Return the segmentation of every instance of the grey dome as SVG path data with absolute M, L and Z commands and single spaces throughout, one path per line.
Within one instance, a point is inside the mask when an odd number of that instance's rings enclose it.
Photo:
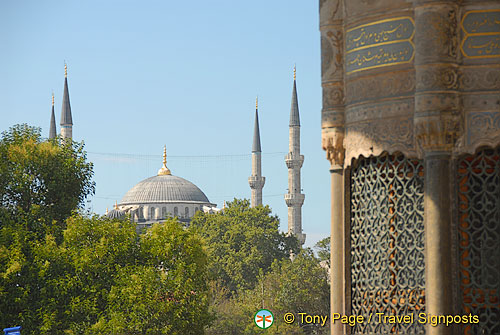
M 121 201 L 120 205 L 135 205 L 151 203 L 175 203 L 180 202 L 203 203 L 209 203 L 209 201 L 205 194 L 194 184 L 180 177 L 169 175 L 158 175 L 145 179 L 137 184 L 127 192 Z

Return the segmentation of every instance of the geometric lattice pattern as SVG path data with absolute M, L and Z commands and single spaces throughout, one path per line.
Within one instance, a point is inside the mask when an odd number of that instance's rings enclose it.
M 485 149 L 474 155 L 467 156 L 459 160 L 457 168 L 459 217 L 458 227 L 459 237 L 459 249 L 460 283 L 462 295 L 462 307 L 465 314 L 479 315 L 479 324 L 469 324 L 464 327 L 464 334 L 500 334 L 500 148 L 495 149 Z
M 352 334 L 425 334 L 425 327 L 417 322 L 417 314 L 425 311 L 425 286 L 423 182 L 424 176 L 422 161 L 414 159 L 408 159 L 401 155 L 384 155 L 378 157 L 360 158 L 351 170 L 351 199 L 350 203 L 351 227 L 351 293 L 352 315 L 365 315 L 365 323 L 356 325 L 352 330 Z M 396 316 L 414 314 L 414 322 L 409 324 L 385 324 L 376 322 L 375 316 L 377 312 Z M 369 313 L 373 313 L 371 323 L 366 323 Z

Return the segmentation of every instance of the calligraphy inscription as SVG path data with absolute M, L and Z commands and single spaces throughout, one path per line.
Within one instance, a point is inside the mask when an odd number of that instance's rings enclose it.
M 412 17 L 401 17 L 378 21 L 356 27 L 347 31 L 346 36 L 346 73 L 350 73 L 380 67 L 411 62 L 414 56 L 414 45 L 412 40 L 414 33 L 414 23 Z
M 495 58 L 500 57 L 500 9 L 494 10 L 487 10 L 469 11 L 463 16 L 461 24 L 464 35 L 461 45 L 462 54 L 467 58 Z

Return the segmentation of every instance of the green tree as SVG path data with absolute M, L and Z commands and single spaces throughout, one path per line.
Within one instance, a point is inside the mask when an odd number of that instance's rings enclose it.
M 330 237 L 326 237 L 319 241 L 315 244 L 314 249 L 316 250 L 318 257 L 320 261 L 325 261 L 329 266 L 330 262 Z
M 210 260 L 209 269 L 211 278 L 220 282 L 232 293 L 240 289 L 248 289 L 254 287 L 258 279 L 259 271 L 268 272 L 273 261 L 290 257 L 290 252 L 297 252 L 299 248 L 297 240 L 294 236 L 287 236 L 279 231 L 279 220 L 276 216 L 272 216 L 269 206 L 259 206 L 251 208 L 248 200 L 236 200 L 229 202 L 225 210 L 212 214 L 207 214 L 200 211 L 192 219 L 191 226 L 204 240 Z
M 24 222 L 28 230 L 35 232 L 39 238 L 43 238 L 46 232 L 61 231 L 64 227 L 64 222 L 72 213 L 75 209 L 82 208 L 86 197 L 94 193 L 96 184 L 92 181 L 93 173 L 93 164 L 86 161 L 86 154 L 83 148 L 83 143 L 56 140 L 44 141 L 41 136 L 40 129 L 23 124 L 17 125 L 2 133 L 2 137 L 0 141 L 0 211 L 7 212 L 19 222 Z
M 68 219 L 62 243 L 57 244 L 53 235 L 47 234 L 45 240 L 36 242 L 32 248 L 34 259 L 31 269 L 35 271 L 34 278 L 38 288 L 33 306 L 25 305 L 16 324 L 21 324 L 28 334 L 48 333 L 67 334 L 201 334 L 212 319 L 209 306 L 207 279 L 207 259 L 200 240 L 193 232 L 185 229 L 173 218 L 146 230 L 143 235 L 137 235 L 134 223 L 127 220 L 112 220 L 102 217 L 88 217 L 76 215 Z
M 188 335 L 203 334 L 203 329 L 212 321 L 212 316 L 209 312 L 209 307 L 207 279 L 207 258 L 199 238 L 192 232 L 183 228 L 181 224 L 174 219 L 169 219 L 164 223 L 156 224 L 142 235 L 140 239 L 140 255 L 137 266 L 133 268 L 126 268 L 117 276 L 118 280 L 110 291 L 106 316 L 91 329 L 100 333 L 127 334 L 157 334 Z
M 60 144 L 58 140 L 44 141 L 41 136 L 39 128 L 31 127 L 25 124 L 15 126 L 2 133 L 0 140 L 0 325 L 22 324 L 25 329 L 36 329 L 40 323 L 39 311 L 44 292 L 44 284 L 38 277 L 38 269 L 35 261 L 37 245 L 45 242 L 48 233 L 60 242 L 66 219 L 75 210 L 82 207 L 85 198 L 94 192 L 95 186 L 91 179 L 93 175 L 92 164 L 87 162 L 83 144 L 67 141 Z
M 265 332 L 269 334 L 328 334 L 328 321 L 324 326 L 301 324 L 299 313 L 328 316 L 329 312 L 329 287 L 326 269 L 320 266 L 319 260 L 315 258 L 311 250 L 307 249 L 301 251 L 292 262 L 289 258 L 273 262 L 270 273 L 260 275 L 257 283 L 253 289 L 239 291 L 238 295 L 222 301 L 216 306 L 217 318 L 215 322 L 208 330 L 207 334 L 261 334 L 260 330 L 255 325 L 253 320 L 254 314 L 263 307 L 272 311 L 276 322 Z M 287 325 L 283 320 L 284 313 L 294 313 L 296 322 Z

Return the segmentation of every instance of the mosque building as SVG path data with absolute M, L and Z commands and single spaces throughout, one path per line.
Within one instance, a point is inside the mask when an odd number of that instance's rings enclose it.
M 138 230 L 144 227 L 148 227 L 155 223 L 163 220 L 170 216 L 176 217 L 183 223 L 188 224 L 190 220 L 198 210 L 209 211 L 217 205 L 211 203 L 203 192 L 195 185 L 189 181 L 180 177 L 172 175 L 171 171 L 166 167 L 166 146 L 163 155 L 163 165 L 159 170 L 157 175 L 143 180 L 130 189 L 124 196 L 119 204 L 116 205 L 114 210 L 108 213 L 108 217 L 124 216 L 125 214 L 129 214 L 131 218 L 138 226 Z
M 216 204 L 211 203 L 203 191 L 194 184 L 183 178 L 173 175 L 167 166 L 166 145 L 163 154 L 163 165 L 156 175 L 140 181 L 127 192 L 119 203 L 115 202 L 114 208 L 110 211 L 106 210 L 106 216 L 110 218 L 122 218 L 128 215 L 132 221 L 136 223 L 138 231 L 155 223 L 160 222 L 169 217 L 176 217 L 182 222 L 187 225 L 196 212 L 201 210 L 205 212 L 217 212 Z M 289 188 L 285 198 L 288 209 L 288 233 L 296 235 L 299 240 L 303 245 L 306 234 L 302 234 L 301 209 L 305 196 L 301 194 L 300 171 L 304 158 L 300 153 L 300 128 L 295 69 L 294 67 L 294 77 L 289 127 L 290 131 L 290 152 L 285 158 L 289 173 Z M 248 179 L 251 190 L 251 207 L 262 205 L 262 189 L 265 183 L 265 179 L 262 175 L 261 162 L 261 146 L 258 115 L 258 103 L 256 100 L 254 135 L 252 147 L 252 174 Z M 60 127 L 61 126 L 61 139 L 72 139 L 73 126 L 69 94 L 66 64 Z M 57 137 L 54 109 L 54 95 L 52 95 L 52 108 L 49 135 L 50 140 Z

